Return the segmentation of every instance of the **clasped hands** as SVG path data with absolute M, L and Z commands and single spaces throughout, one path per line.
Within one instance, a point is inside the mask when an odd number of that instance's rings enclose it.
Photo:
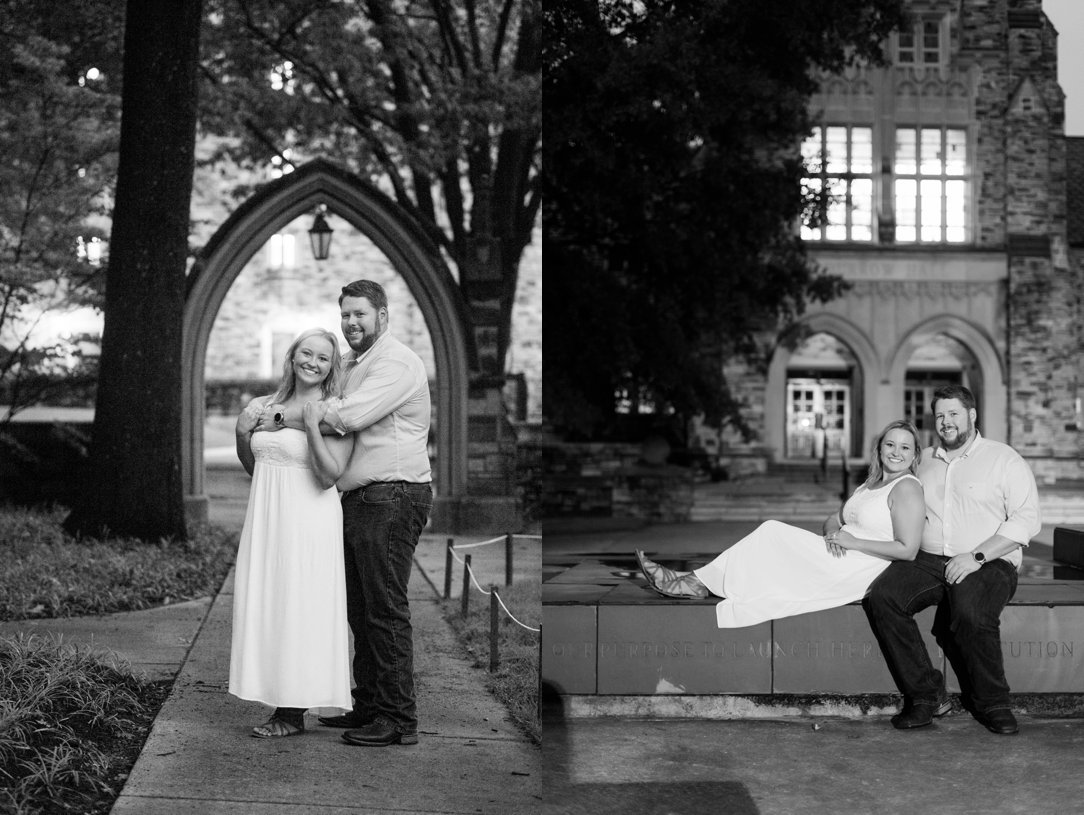
M 945 579 L 947 583 L 952 584 L 960 583 L 970 574 L 981 569 L 981 564 L 974 557 L 971 552 L 952 556 L 947 562 L 945 566 Z
M 845 556 L 852 543 L 856 540 L 849 532 L 839 529 L 824 535 L 824 538 L 828 553 L 835 557 L 840 558 Z
M 264 431 L 277 431 L 287 426 L 284 421 L 286 409 L 284 405 L 277 403 L 271 403 L 261 408 L 257 405 L 250 405 L 244 409 L 238 420 L 238 433 L 246 432 L 250 433 Z M 327 403 L 322 401 L 314 402 L 305 402 L 302 411 L 302 417 L 306 426 L 318 426 L 325 416 L 328 408 Z

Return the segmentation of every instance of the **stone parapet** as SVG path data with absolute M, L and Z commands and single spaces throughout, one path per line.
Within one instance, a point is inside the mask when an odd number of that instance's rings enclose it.
M 893 694 L 897 689 L 861 606 L 857 603 L 737 629 L 717 628 L 713 600 L 673 600 L 655 595 L 633 570 L 632 563 L 585 561 L 543 583 L 542 681 L 558 694 L 599 697 L 638 696 L 657 698 L 734 695 L 787 696 L 797 694 Z M 1057 571 L 1028 559 L 1016 594 L 1001 616 L 1001 639 L 1008 682 L 1015 694 L 1081 693 L 1079 677 L 1084 673 L 1084 584 L 1084 570 Z M 949 693 L 959 693 L 961 685 L 931 634 L 923 634 L 932 662 L 944 671 Z M 935 609 L 929 608 L 918 615 L 919 629 L 929 633 Z M 700 565 L 689 560 L 682 566 Z

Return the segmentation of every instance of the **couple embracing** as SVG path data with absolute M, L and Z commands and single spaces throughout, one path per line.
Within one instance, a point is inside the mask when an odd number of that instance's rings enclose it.
M 770 520 L 703 567 L 690 572 L 674 572 L 636 553 L 648 585 L 664 595 L 678 597 L 721 597 L 716 610 L 719 627 L 742 627 L 781 617 L 840 606 L 860 599 L 904 701 L 903 709 L 890 721 L 898 730 L 923 727 L 950 710 L 944 676 L 932 663 L 913 615 L 928 607 L 937 606 L 933 632 L 960 680 L 962 704 L 992 733 L 1013 734 L 1019 729 L 1011 708 L 1000 640 L 1000 614 L 1015 592 L 1023 548 L 1041 528 L 1036 483 L 1028 464 L 1011 447 L 982 437 L 976 428 L 976 402 L 969 389 L 954 384 L 934 391 L 932 405 L 938 444 L 923 451 L 916 427 L 905 421 L 892 422 L 879 434 L 872 447 L 869 477 L 824 525 L 823 536 Z
M 407 591 L 414 550 L 432 507 L 431 474 L 427 448 L 431 410 L 427 373 L 418 356 L 388 333 L 388 301 L 384 289 L 373 281 L 361 280 L 345 285 L 339 298 L 342 332 L 351 350 L 340 358 L 337 336 L 323 329 L 306 330 L 289 346 L 277 392 L 251 401 L 236 421 L 236 444 L 239 460 L 253 478 L 236 564 L 229 693 L 275 707 L 268 721 L 252 729 L 253 737 L 278 738 L 304 733 L 306 709 L 317 707 L 341 708 L 345 714 L 318 717 L 322 725 L 344 729 L 343 741 L 364 747 L 418 743 L 412 633 Z M 348 625 L 353 636 L 354 656 L 350 666 Z

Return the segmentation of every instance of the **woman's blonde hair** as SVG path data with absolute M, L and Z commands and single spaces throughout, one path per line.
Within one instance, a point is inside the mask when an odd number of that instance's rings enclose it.
M 293 368 L 293 358 L 300 344 L 311 337 L 319 336 L 329 341 L 332 349 L 331 356 L 331 367 L 327 376 L 321 384 L 322 398 L 326 399 L 341 396 L 341 357 L 337 337 L 331 332 L 322 328 L 313 328 L 302 332 L 291 344 L 285 355 L 281 380 L 272 402 L 286 402 L 296 393 L 296 379 Z
M 917 469 L 922 457 L 922 443 L 917 429 L 912 422 L 905 420 L 895 420 L 887 425 L 874 440 L 872 445 L 868 475 L 865 485 L 869 488 L 880 482 L 883 476 L 884 472 L 879 453 L 880 446 L 889 432 L 896 429 L 906 430 L 912 437 L 914 444 L 915 456 L 909 468 L 910 474 L 917 475 Z

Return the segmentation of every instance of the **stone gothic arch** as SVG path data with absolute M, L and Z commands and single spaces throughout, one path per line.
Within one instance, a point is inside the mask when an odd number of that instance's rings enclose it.
M 860 328 L 847 318 L 828 312 L 820 312 L 805 317 L 796 324 L 795 330 L 804 330 L 812 334 L 823 333 L 832 335 L 845 345 L 855 357 L 861 382 L 861 394 L 856 394 L 864 405 L 871 405 L 876 399 L 878 382 L 881 376 L 881 362 L 872 341 Z M 765 406 L 765 446 L 772 451 L 773 459 L 780 460 L 784 446 L 787 375 L 787 367 L 793 352 L 781 345 L 773 354 L 768 370 Z
M 922 337 L 933 334 L 944 334 L 960 342 L 974 357 L 982 383 L 981 393 L 976 393 L 981 409 L 978 425 L 983 435 L 998 441 L 1008 441 L 1007 373 L 1005 360 L 987 331 L 955 315 L 945 314 L 930 318 L 912 327 L 900 341 L 886 367 L 888 383 L 892 393 L 902 393 L 908 364 Z
M 405 210 L 371 184 L 325 160 L 317 159 L 260 189 L 224 222 L 198 257 L 188 277 L 183 326 L 182 386 L 183 390 L 182 427 L 183 432 L 182 471 L 187 512 L 191 519 L 206 519 L 208 499 L 204 492 L 204 364 L 211 328 L 229 288 L 251 258 L 271 236 L 298 217 L 314 211 L 321 204 L 351 224 L 373 242 L 405 280 L 421 311 L 432 337 L 436 371 L 434 392 L 436 461 L 434 522 L 444 515 L 455 518 L 455 505 L 467 490 L 468 385 L 470 372 L 477 369 L 477 356 L 471 335 L 467 309 L 456 283 L 433 241 Z

